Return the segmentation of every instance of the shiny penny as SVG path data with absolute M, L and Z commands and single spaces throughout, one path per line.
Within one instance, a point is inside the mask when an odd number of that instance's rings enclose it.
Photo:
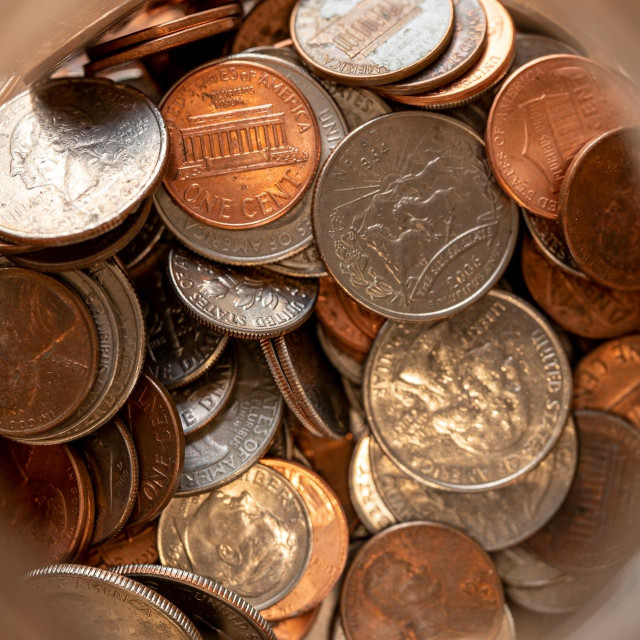
M 423 522 L 397 525 L 373 537 L 358 552 L 345 578 L 340 606 L 343 626 L 347 640 L 401 640 L 406 637 L 405 630 L 410 629 L 416 638 L 433 638 L 470 637 L 489 640 L 496 637 L 504 615 L 504 600 L 501 582 L 490 558 L 475 542 L 459 531 L 442 524 Z
M 171 499 L 179 486 L 185 454 L 184 436 L 180 419 L 171 394 L 156 380 L 143 371 L 123 411 L 123 416 L 132 435 L 138 451 L 140 478 L 137 500 L 127 525 L 129 527 L 139 526 L 149 522 L 158 516 Z
M 563 347 L 553 329 L 538 311 L 512 294 L 495 289 L 469 309 L 437 324 L 386 323 L 378 335 L 367 363 L 363 388 L 368 421 L 380 445 L 398 466 L 417 480 L 436 488 L 464 492 L 483 492 L 508 485 L 539 465 L 553 449 L 567 421 L 571 394 L 571 369 Z
M 347 293 L 369 310 L 395 320 L 426 321 L 444 317 L 465 308 L 483 296 L 500 278 L 513 252 L 518 229 L 518 213 L 516 205 L 504 196 L 488 169 L 481 139 L 470 129 L 454 119 L 434 114 L 411 112 L 398 112 L 372 120 L 350 134 L 339 146 L 322 170 L 315 193 L 313 217 L 314 234 L 320 254 L 330 274 Z
M 259 226 L 282 216 L 300 200 L 314 177 L 320 154 L 320 145 L 318 123 L 310 105 L 294 84 L 279 73 L 259 63 L 228 60 L 201 67 L 183 78 L 162 101 L 162 113 L 168 125 L 173 149 L 164 183 L 171 196 L 194 218 L 210 225 L 236 229 Z
M 582 271 L 601 284 L 615 289 L 630 290 L 640 290 L 640 255 L 637 249 L 640 242 L 640 127 L 620 129 L 607 133 L 591 142 L 577 154 L 569 167 L 560 191 L 559 214 L 560 222 L 570 251 Z
M 218 490 L 192 497 L 175 497 L 160 517 L 158 544 L 162 564 L 191 571 L 225 585 L 258 609 L 267 608 L 287 595 L 300 580 L 308 564 L 313 542 L 313 533 L 308 511 L 298 491 L 278 471 L 256 463 L 244 474 Z
M 159 562 L 157 543 L 157 520 L 151 524 L 133 533 L 125 530 L 112 539 L 100 545 L 90 548 L 81 560 L 83 564 L 105 569 L 119 565 L 128 564 L 153 564 Z
M 580 55 L 580 52 L 570 45 L 562 41 L 542 35 L 529 33 L 518 33 L 516 36 L 516 54 L 510 71 L 513 72 L 528 63 L 538 58 L 556 54 L 563 54 Z
M 307 569 L 300 581 L 288 595 L 272 606 L 262 611 L 262 615 L 268 620 L 280 620 L 299 615 L 316 607 L 323 601 L 338 581 L 345 567 L 349 542 L 349 533 L 345 514 L 337 497 L 330 487 L 319 475 L 297 463 L 272 459 L 265 459 L 261 463 L 281 473 L 297 489 L 309 512 L 313 534 L 313 546 Z
M 267 45 L 273 45 L 289 37 L 289 19 L 297 0 L 262 0 L 247 14 L 235 35 L 232 47 L 232 53 L 238 53 L 250 48 Z
M 584 337 L 598 339 L 611 338 L 637 330 L 640 325 L 640 293 L 634 292 L 616 291 L 587 279 L 572 276 L 548 261 L 536 248 L 531 238 L 525 237 L 522 252 L 522 268 L 526 285 L 537 304 L 560 326 L 570 332 Z
M 291 17 L 291 33 L 294 46 L 305 63 L 319 75 L 343 84 L 366 86 L 384 84 L 402 79 L 420 70 L 439 57 L 452 38 L 454 26 L 454 10 L 452 0 L 412 0 L 398 4 L 360 0 L 337 2 L 330 0 L 300 0 Z
M 559 511 L 543 528 L 526 542 L 526 546 L 546 562 L 566 571 L 588 571 L 613 567 L 629 558 L 637 552 L 637 543 L 640 530 L 640 518 L 633 506 L 638 498 L 640 483 L 640 433 L 627 421 L 612 414 L 599 411 L 580 410 L 575 412 L 580 443 L 578 466 L 576 477 L 568 496 Z
M 96 377 L 98 362 L 98 335 L 90 312 L 78 294 L 64 284 L 50 277 L 23 269 L 9 267 L 0 269 L 0 351 L 3 363 L 0 379 L 0 434 L 7 436 L 27 437 L 45 432 L 58 425 L 74 413 L 87 396 Z
M 529 211 L 550 218 L 557 218 L 560 187 L 571 161 L 582 147 L 601 134 L 614 128 L 640 122 L 640 111 L 637 106 L 640 96 L 631 82 L 595 62 L 578 56 L 554 55 L 535 60 L 522 67 L 509 77 L 496 97 L 490 112 L 486 136 L 488 157 L 497 179 L 508 194 Z

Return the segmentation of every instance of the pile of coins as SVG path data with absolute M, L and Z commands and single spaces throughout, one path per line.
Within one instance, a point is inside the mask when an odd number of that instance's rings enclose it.
M 538 34 L 518 33 L 506 8 L 496 0 L 416 0 L 406 1 L 262 0 L 256 3 L 168 2 L 146 8 L 93 43 L 49 79 L 0 106 L 3 203 L 0 207 L 0 457 L 0 525 L 18 566 L 17 590 L 42 604 L 64 637 L 289 640 L 393 640 L 437 638 L 514 639 L 521 610 L 564 615 L 582 608 L 637 551 L 640 521 L 640 332 L 640 92 L 630 81 L 566 44 Z

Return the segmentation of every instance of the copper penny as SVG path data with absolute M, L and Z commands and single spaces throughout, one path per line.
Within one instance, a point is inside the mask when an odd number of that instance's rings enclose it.
M 402 640 L 409 637 L 434 639 L 455 638 L 494 639 L 502 623 L 504 602 L 502 586 L 493 562 L 477 543 L 457 530 L 438 523 L 421 522 L 396 525 L 373 537 L 358 552 L 346 576 L 342 589 L 341 616 L 347 640 Z
M 612 338 L 637 330 L 640 325 L 640 294 L 636 292 L 628 292 L 616 291 L 589 280 L 575 277 L 565 272 L 550 262 L 538 251 L 530 237 L 525 236 L 522 251 L 522 268 L 526 285 L 537 304 L 560 326 L 570 332 L 584 337 L 597 339 Z
M 132 434 L 138 451 L 140 478 L 137 500 L 127 525 L 129 527 L 140 526 L 156 518 L 172 498 L 179 485 L 184 460 L 185 442 L 182 427 L 175 403 L 167 390 L 154 378 L 143 371 L 123 411 L 126 422 Z
M 375 338 L 385 320 L 385 318 L 375 313 L 370 311 L 347 295 L 344 292 L 341 288 L 338 288 L 338 295 L 344 307 L 350 316 L 367 336 L 372 342 Z
M 124 527 L 133 509 L 138 493 L 138 460 L 135 446 L 132 436 L 122 421 L 116 417 L 97 431 L 78 442 L 90 476 L 95 498 L 95 522 L 90 544 L 99 544 L 112 537 Z
M 511 65 L 515 52 L 515 27 L 509 14 L 502 4 L 496 0 L 480 0 L 485 11 L 487 22 L 487 43 L 481 56 L 471 68 L 451 83 L 423 94 L 407 96 L 394 95 L 389 97 L 396 101 L 413 106 L 436 109 L 456 107 L 472 100 L 486 92 L 504 77 Z
M 277 622 L 272 623 L 272 628 L 277 640 L 303 640 L 311 630 L 317 618 L 320 607 L 317 608 L 300 615 Z
M 567 243 L 573 257 L 584 272 L 599 283 L 612 288 L 624 290 L 640 290 L 640 181 L 640 127 L 615 129 L 594 140 L 578 153 L 571 164 L 561 187 L 559 207 L 559 217 Z
M 87 396 L 96 377 L 98 361 L 98 336 L 91 314 L 79 295 L 62 283 L 48 276 L 24 269 L 7 267 L 0 269 L 0 354 L 2 361 L 2 372 L 0 376 L 0 435 L 23 437 L 45 432 L 57 426 L 74 413 Z
M 301 579 L 291 592 L 275 604 L 261 611 L 266 620 L 280 620 L 299 615 L 316 607 L 325 599 L 340 578 L 346 563 L 349 544 L 349 534 L 345 514 L 337 497 L 329 486 L 318 474 L 295 462 L 272 459 L 263 459 L 261 463 L 281 473 L 295 487 L 305 503 L 311 519 L 313 542 L 312 551 L 307 568 Z
M 0 255 L 12 255 L 30 252 L 38 249 L 38 245 L 19 244 L 4 240 L 0 240 Z
M 157 543 L 157 531 L 158 525 L 157 521 L 135 532 L 123 531 L 111 540 L 100 545 L 90 548 L 80 560 L 85 564 L 105 569 L 122 564 L 153 564 L 159 562 Z
M 574 382 L 573 405 L 575 409 L 595 409 L 604 410 L 626 418 L 640 430 L 640 335 L 631 335 L 604 343 L 585 356 L 578 364 L 574 372 Z
M 274 45 L 288 38 L 290 33 L 289 28 L 290 16 L 297 0 L 261 0 L 244 19 L 237 31 L 232 46 L 232 53 L 238 53 L 253 47 L 268 45 Z
M 576 572 L 610 568 L 622 563 L 637 551 L 640 532 L 640 516 L 635 506 L 640 498 L 640 432 L 624 419 L 606 412 L 589 410 L 580 410 L 575 412 L 580 444 L 577 473 L 568 495 L 558 512 L 539 532 L 527 540 L 526 546 L 547 563 L 569 572 Z
M 0 518 L 21 534 L 25 552 L 31 552 L 29 562 L 36 565 L 69 561 L 81 551 L 81 545 L 93 529 L 94 509 L 94 499 L 88 472 L 79 454 L 66 445 L 56 445 L 45 447 L 32 446 L 8 441 L 3 441 L 0 448 L 0 481 L 3 485 L 0 497 Z
M 495 99 L 489 117 L 486 135 L 488 157 L 497 179 L 505 191 L 521 205 L 533 213 L 552 218 L 558 216 L 558 198 L 562 181 L 572 160 L 582 147 L 601 134 L 617 127 L 640 122 L 639 94 L 631 82 L 597 63 L 582 57 L 562 54 L 537 59 L 522 67 L 509 77 Z
M 229 60 L 201 67 L 183 78 L 162 101 L 162 113 L 169 127 L 172 150 L 164 185 L 172 197 L 194 218 L 209 225 L 234 229 L 255 227 L 277 219 L 291 209 L 302 197 L 314 178 L 321 150 L 319 127 L 310 104 L 297 88 L 281 74 L 260 63 Z

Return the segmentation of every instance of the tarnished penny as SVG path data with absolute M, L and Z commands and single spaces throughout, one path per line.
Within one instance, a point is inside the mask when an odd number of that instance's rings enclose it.
M 573 408 L 578 409 L 595 409 L 607 411 L 625 418 L 640 430 L 640 335 L 631 335 L 604 343 L 586 355 L 577 365 L 574 372 Z
M 526 542 L 527 547 L 545 561 L 563 570 L 576 572 L 610 568 L 623 562 L 637 552 L 640 527 L 640 518 L 635 507 L 640 489 L 640 433 L 627 421 L 615 415 L 599 411 L 580 410 L 575 412 L 580 443 L 580 450 L 576 477 L 567 498 L 558 512 L 543 528 Z
M 94 498 L 88 472 L 79 454 L 67 446 L 36 447 L 2 440 L 0 450 L 0 480 L 2 484 L 2 494 L 0 498 L 0 515 L 5 523 L 16 530 L 22 538 L 25 553 L 32 553 L 27 559 L 31 566 L 72 560 L 81 550 L 81 545 L 92 534 L 94 515 Z
M 640 241 L 640 127 L 616 129 L 594 140 L 582 149 L 572 161 L 561 187 L 559 206 L 559 218 L 570 252 L 582 271 L 602 285 L 621 290 L 640 290 L 640 255 L 638 248 Z
M 276 640 L 268 622 L 247 602 L 224 586 L 199 575 L 179 569 L 147 564 L 130 564 L 114 568 L 114 572 L 128 577 L 147 586 L 163 596 L 176 605 L 193 621 L 205 640 L 218 640 L 228 638 L 234 638 L 252 640 Z
M 174 498 L 160 518 L 158 543 L 161 561 L 164 565 L 185 569 L 209 578 L 231 589 L 258 609 L 263 609 L 279 601 L 293 589 L 302 576 L 308 564 L 313 537 L 311 524 L 306 506 L 295 488 L 278 472 L 260 464 L 255 464 L 243 475 L 218 490 L 197 496 Z
M 0 153 L 7 162 L 0 179 L 0 187 L 6 205 L 0 213 L 0 235 L 13 241 L 45 245 L 68 244 L 97 236 L 121 222 L 154 187 L 164 168 L 167 157 L 167 131 L 159 111 L 145 95 L 130 87 L 105 80 L 82 78 L 50 81 L 18 96 L 0 107 L 0 126 L 7 134 L 0 145 Z
M 115 638 L 140 637 L 154 637 L 166 640 L 202 640 L 202 637 L 190 620 L 170 602 L 154 591 L 132 580 L 105 570 L 96 568 L 65 564 L 48 566 L 31 572 L 26 576 L 26 586 L 32 596 L 77 625 L 78 631 L 96 640 L 111 640 Z
M 83 564 L 105 569 L 122 564 L 151 564 L 159 562 L 157 543 L 157 520 L 151 524 L 136 532 L 124 531 L 111 540 L 88 550 L 81 560 Z
M 525 283 L 537 304 L 559 325 L 566 330 L 583 337 L 599 339 L 616 337 L 637 330 L 640 326 L 640 293 L 616 291 L 587 279 L 573 276 L 565 272 L 548 261 L 537 249 L 529 237 L 525 237 L 522 250 L 522 266 Z
M 416 74 L 396 83 L 388 84 L 378 88 L 381 93 L 390 95 L 415 94 L 425 92 L 449 83 L 469 69 L 478 60 L 486 45 L 487 29 L 487 18 L 480 0 L 453 0 L 455 15 L 455 24 L 453 36 L 447 47 L 436 61 Z
M 78 294 L 64 284 L 50 277 L 26 269 L 6 267 L 0 269 L 0 356 L 2 360 L 2 372 L 0 376 L 0 435 L 24 437 L 43 433 L 57 426 L 74 413 L 86 398 L 96 377 L 98 362 L 98 339 L 96 327 L 88 309 Z
M 228 349 L 223 357 L 200 378 L 184 387 L 172 393 L 180 418 L 185 435 L 190 435 L 208 424 L 223 410 L 231 396 L 235 385 L 237 374 L 236 360 L 232 349 Z
M 516 296 L 496 289 L 470 308 L 437 324 L 385 323 L 368 358 L 363 389 L 368 421 L 380 445 L 398 466 L 419 481 L 437 488 L 463 492 L 486 491 L 508 485 L 540 464 L 554 447 L 566 423 L 571 395 L 571 371 L 567 357 L 555 332 L 539 312 Z
M 265 45 L 273 45 L 289 37 L 289 27 L 290 15 L 297 0 L 262 0 L 247 14 L 235 35 L 232 47 L 232 53 L 238 53 L 250 48 Z
M 230 482 L 243 473 L 266 452 L 282 419 L 283 402 L 258 345 L 252 342 L 239 341 L 234 345 L 237 368 L 237 380 L 231 396 L 222 412 L 207 425 L 187 439 L 183 472 L 178 493 L 184 495 L 208 492 Z
M 532 61 L 509 77 L 498 94 L 492 106 L 486 132 L 487 152 L 492 168 L 502 188 L 523 207 L 536 214 L 551 218 L 557 218 L 560 187 L 571 161 L 582 147 L 601 134 L 614 128 L 640 122 L 640 95 L 631 82 L 595 62 L 579 56 L 565 55 L 552 55 Z
M 302 324 L 312 312 L 317 296 L 317 285 L 315 281 L 296 279 L 255 269 L 242 269 L 222 266 L 199 258 L 186 250 L 176 247 L 171 250 L 169 257 L 169 278 L 181 301 L 192 315 L 202 322 L 232 336 L 243 338 L 268 338 L 292 331 Z
M 410 76 L 438 58 L 452 38 L 454 25 L 454 12 L 452 0 L 411 0 L 400 3 L 359 0 L 347 2 L 337 2 L 330 0 L 300 0 L 291 17 L 291 34 L 294 46 L 305 63 L 319 75 L 344 84 L 366 86 L 385 84 Z
M 92 545 L 100 544 L 117 534 L 125 525 L 134 507 L 138 494 L 139 477 L 137 452 L 132 436 L 120 418 L 115 418 L 97 431 L 78 442 L 89 473 L 95 497 L 95 521 L 91 541 Z
M 179 486 L 185 454 L 184 436 L 180 419 L 171 395 L 157 380 L 143 371 L 123 411 L 123 416 L 131 432 L 138 451 L 140 479 L 137 500 L 127 525 L 129 527 L 139 526 L 149 522 L 158 516 L 171 499 Z
M 163 100 L 162 113 L 168 126 L 173 149 L 164 183 L 171 196 L 194 218 L 210 225 L 238 229 L 262 225 L 283 215 L 299 201 L 314 177 L 320 153 L 318 123 L 309 103 L 296 87 L 279 73 L 259 63 L 228 60 L 199 68 L 182 79 Z
M 513 72 L 528 63 L 538 58 L 556 54 L 563 54 L 580 55 L 580 52 L 570 45 L 560 40 L 537 34 L 527 33 L 518 33 L 516 36 L 516 54 L 510 71 Z
M 289 594 L 275 604 L 261 611 L 266 620 L 280 620 L 299 615 L 316 607 L 324 600 L 339 579 L 345 567 L 349 543 L 349 533 L 344 512 L 337 497 L 329 486 L 319 475 L 297 463 L 272 459 L 264 459 L 261 463 L 281 473 L 296 488 L 303 500 L 309 513 L 313 535 L 313 545 L 308 566 L 300 581 Z
M 441 115 L 415 112 L 397 112 L 368 122 L 353 132 L 341 143 L 322 170 L 315 193 L 313 215 L 314 234 L 319 252 L 330 274 L 347 293 L 369 310 L 395 320 L 423 321 L 441 318 L 465 308 L 483 296 L 500 278 L 513 252 L 518 229 L 518 209 L 501 191 L 487 165 L 482 141 L 473 131 L 458 121 Z
M 358 552 L 345 578 L 340 606 L 343 627 L 348 640 L 401 640 L 407 637 L 405 630 L 411 630 L 415 638 L 473 638 L 492 640 L 502 624 L 504 600 L 501 582 L 490 558 L 473 540 L 457 530 L 441 524 L 423 522 L 397 525 L 373 537 Z

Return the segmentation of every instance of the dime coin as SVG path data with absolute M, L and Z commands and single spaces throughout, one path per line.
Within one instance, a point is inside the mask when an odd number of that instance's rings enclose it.
M 223 409 L 231 396 L 236 381 L 237 371 L 236 363 L 232 349 L 229 349 L 224 356 L 199 379 L 172 393 L 177 408 L 185 435 L 190 435 L 211 422 Z
M 605 134 L 590 143 L 577 154 L 569 167 L 561 188 L 559 207 L 559 218 L 570 252 L 582 271 L 601 284 L 615 289 L 630 290 L 640 290 L 640 255 L 637 250 L 640 234 L 640 127 L 619 129 Z
M 453 526 L 466 532 L 487 551 L 495 551 L 512 546 L 526 539 L 542 527 L 557 511 L 567 494 L 574 476 L 577 460 L 577 441 L 574 423 L 570 418 L 557 445 L 539 466 L 512 484 L 499 490 L 471 494 L 431 489 L 409 477 L 386 456 L 374 439 L 370 444 L 370 451 L 372 472 L 380 495 L 399 522 L 424 521 L 436 521 Z
M 26 437 L 44 433 L 64 422 L 85 400 L 95 380 L 98 366 L 98 335 L 89 310 L 77 293 L 56 279 L 24 269 L 7 267 L 0 269 L 0 349 L 3 363 L 0 379 L 0 434 L 12 437 Z
M 59 611 L 76 624 L 86 636 L 99 640 L 132 637 L 154 637 L 169 640 L 202 640 L 202 636 L 182 612 L 156 592 L 128 578 L 97 568 L 63 564 L 50 566 L 30 572 L 25 580 L 29 590 L 37 599 L 50 605 L 52 610 Z
M 522 266 L 525 283 L 535 301 L 556 323 L 569 332 L 588 338 L 601 339 L 616 337 L 638 329 L 640 325 L 640 293 L 616 291 L 584 278 L 578 278 L 568 274 L 548 261 L 536 248 L 530 238 L 524 237 L 522 254 Z
M 636 428 L 640 429 L 640 335 L 632 335 L 604 343 L 589 353 L 579 362 L 574 372 L 573 408 L 578 409 L 596 409 L 610 412 L 629 420 Z
M 261 462 L 282 474 L 295 488 L 303 499 L 310 516 L 313 535 L 313 545 L 307 569 L 298 583 L 290 593 L 275 604 L 262 611 L 262 615 L 268 620 L 280 620 L 299 615 L 316 607 L 323 601 L 338 581 L 345 567 L 349 542 L 349 533 L 346 518 L 338 498 L 329 486 L 319 475 L 299 464 L 282 460 L 272 460 L 266 459 Z
M 574 47 L 562 41 L 542 35 L 529 33 L 516 33 L 516 54 L 510 71 L 513 72 L 528 63 L 538 58 L 556 54 L 582 55 Z
M 311 631 L 317 618 L 320 607 L 317 608 L 298 616 L 277 622 L 272 623 L 272 628 L 277 640 L 303 640 Z
M 177 605 L 190 619 L 194 620 L 204 640 L 218 640 L 222 638 L 245 638 L 255 640 L 275 640 L 274 634 L 266 620 L 250 604 L 228 589 L 204 577 L 179 569 L 147 564 L 131 564 L 114 568 L 114 572 L 128 577 L 147 586 Z
M 0 144 L 0 155 L 11 159 L 11 166 L 0 179 L 0 187 L 6 205 L 0 213 L 0 235 L 13 241 L 45 245 L 69 244 L 99 235 L 121 222 L 154 187 L 164 168 L 167 156 L 167 132 L 158 108 L 143 94 L 132 88 L 105 80 L 81 78 L 50 81 L 19 95 L 0 107 L 0 128 L 8 133 Z
M 379 116 L 391 113 L 391 109 L 385 101 L 374 93 L 363 88 L 346 86 L 326 80 L 322 80 L 322 84 L 331 95 L 338 105 L 344 116 L 348 126 L 349 131 L 352 131 L 361 125 Z
M 300 0 L 291 17 L 291 33 L 294 46 L 305 63 L 321 76 L 347 85 L 380 85 L 400 80 L 420 70 L 439 57 L 451 40 L 454 26 L 454 8 L 451 0 L 414 0 L 396 5 L 377 5 L 363 0 L 337 3 L 331 0 Z
M 360 359 L 345 351 L 331 340 L 326 334 L 321 324 L 319 322 L 316 327 L 318 340 L 325 354 L 331 363 L 341 375 L 345 377 L 355 384 L 359 385 L 362 383 L 364 372 L 364 366 Z
M 125 525 L 133 509 L 138 493 L 138 485 L 139 481 L 137 452 L 132 436 L 120 418 L 115 418 L 95 432 L 79 441 L 79 445 L 90 476 L 95 498 L 95 521 L 91 541 L 92 545 L 100 544 L 117 534 Z
M 300 200 L 315 174 L 320 154 L 320 145 L 318 123 L 309 103 L 295 85 L 273 69 L 258 63 L 238 60 L 226 60 L 201 67 L 183 78 L 162 101 L 162 113 L 168 125 L 173 148 L 164 184 L 171 196 L 194 218 L 209 225 L 232 229 L 260 226 L 283 215 Z
M 322 170 L 315 193 L 313 215 L 314 234 L 319 252 L 330 274 L 347 293 L 369 310 L 395 320 L 426 321 L 448 316 L 465 308 L 483 296 L 501 277 L 514 249 L 518 225 L 518 208 L 501 193 L 488 168 L 481 139 L 467 127 L 456 120 L 435 114 L 400 112 L 377 118 L 354 131 L 341 143 Z
M 147 347 L 146 370 L 154 376 L 168 389 L 174 389 L 189 383 L 203 375 L 220 357 L 227 343 L 229 338 L 211 329 L 205 327 L 191 316 L 172 290 L 166 274 L 161 270 L 154 274 L 153 281 L 145 288 L 142 301 L 147 329 Z
M 521 587 L 534 587 L 545 586 L 561 580 L 566 574 L 562 571 L 545 563 L 527 550 L 524 546 L 520 545 L 512 548 L 503 550 L 493 555 L 494 562 L 501 578 L 508 586 Z
M 640 95 L 631 82 L 595 62 L 579 56 L 565 55 L 553 55 L 535 60 L 522 67 L 509 77 L 496 97 L 490 112 L 486 136 L 488 157 L 497 179 L 504 190 L 522 206 L 535 214 L 557 219 L 558 211 L 558 198 L 562 181 L 573 158 L 583 146 L 601 134 L 616 127 L 640 122 L 640 113 L 637 108 Z M 583 106 L 585 99 L 589 104 L 586 116 Z
M 273 45 L 289 37 L 289 19 L 294 6 L 297 0 L 261 0 L 244 19 L 236 33 L 232 47 L 232 53 L 238 53 L 250 48 L 265 45 Z
M 184 495 L 203 493 L 224 485 L 243 473 L 262 456 L 269 446 L 282 419 L 283 400 L 275 385 L 257 344 L 239 340 L 235 345 L 237 380 L 231 396 L 222 412 L 206 426 L 187 439 L 183 472 L 178 493 Z
M 244 338 L 267 338 L 292 331 L 302 324 L 312 312 L 317 296 L 317 284 L 313 281 L 295 279 L 254 269 L 240 269 L 222 266 L 203 260 L 180 248 L 172 248 L 169 257 L 169 278 L 180 300 L 191 314 L 204 323 L 232 336 Z
M 479 0 L 453 0 L 455 12 L 455 24 L 453 36 L 447 47 L 436 61 L 416 74 L 399 82 L 388 84 L 378 88 L 381 93 L 390 95 L 399 94 L 416 94 L 430 90 L 449 83 L 469 69 L 478 59 L 486 46 L 487 26 L 487 20 L 484 9 Z
M 131 527 L 146 524 L 156 518 L 172 498 L 180 482 L 185 453 L 185 446 L 183 430 L 175 404 L 169 392 L 154 378 L 143 371 L 127 402 L 124 411 L 124 417 L 135 443 L 139 459 L 140 480 L 136 503 L 126 526 Z
M 404 629 L 411 629 L 416 638 L 470 637 L 489 640 L 496 637 L 504 615 L 504 601 L 501 583 L 491 559 L 475 542 L 462 533 L 450 527 L 436 523 L 421 522 L 397 525 L 375 536 L 361 547 L 345 577 L 340 605 L 342 622 L 347 640 L 400 640 L 405 637 Z
M 423 94 L 413 95 L 389 95 L 394 101 L 414 106 L 433 109 L 446 109 L 459 106 L 477 98 L 495 86 L 507 73 L 512 63 L 515 52 L 515 27 L 509 13 L 501 3 L 496 0 L 480 0 L 485 12 L 487 23 L 487 32 L 486 45 L 480 57 L 471 68 L 452 82 Z
M 89 549 L 82 559 L 82 563 L 87 565 L 105 569 L 122 564 L 153 564 L 159 561 L 157 545 L 157 520 L 155 522 L 134 533 L 125 530 L 107 542 Z
M 378 335 L 367 363 L 363 388 L 368 421 L 378 442 L 397 465 L 416 480 L 437 488 L 463 492 L 484 492 L 510 484 L 540 464 L 554 447 L 567 421 L 571 394 L 571 371 L 567 357 L 557 336 L 541 314 L 512 294 L 494 289 L 487 296 L 465 311 L 432 326 L 412 323 L 387 323 Z
M 289 257 L 279 261 L 265 265 L 266 268 L 277 273 L 293 277 L 320 278 L 327 276 L 326 270 L 317 252 L 316 246 L 312 243 L 306 248 Z
M 300 580 L 308 564 L 313 540 L 312 527 L 307 509 L 297 490 L 279 472 L 260 464 L 255 464 L 240 477 L 216 491 L 187 498 L 178 497 L 173 499 L 160 518 L 158 541 L 161 562 L 165 565 L 186 569 L 225 585 L 258 609 L 264 609 L 277 602 L 289 593 Z

